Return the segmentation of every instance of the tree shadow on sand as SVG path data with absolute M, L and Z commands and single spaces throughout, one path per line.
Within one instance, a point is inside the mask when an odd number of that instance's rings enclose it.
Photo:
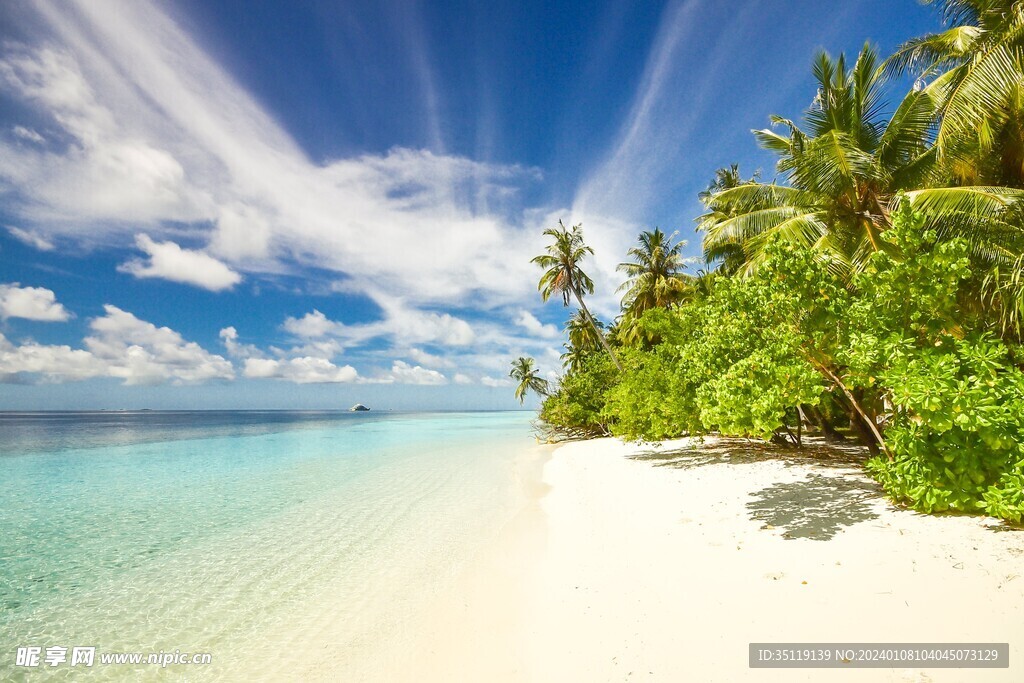
M 842 528 L 880 517 L 874 508 L 874 502 L 880 499 L 880 488 L 871 481 L 809 473 L 805 480 L 787 483 L 778 483 L 750 494 L 755 499 L 746 505 L 752 519 L 762 521 L 771 526 L 784 528 L 783 537 L 788 539 L 805 538 L 816 540 L 829 540 Z
M 710 438 L 685 448 L 668 451 L 651 451 L 632 456 L 637 460 L 650 461 L 653 465 L 685 469 L 720 464 L 745 464 L 771 460 L 783 463 L 786 467 L 809 466 L 822 471 L 808 473 L 805 479 L 795 482 L 777 483 L 749 494 L 754 500 L 747 502 L 750 518 L 784 530 L 782 537 L 788 539 L 804 538 L 823 541 L 831 539 L 840 529 L 879 517 L 874 504 L 883 499 L 880 487 L 859 472 L 867 456 L 866 450 L 858 444 L 847 442 L 833 443 L 820 438 L 809 438 L 801 449 L 780 447 L 776 445 L 731 438 Z
M 663 451 L 653 450 L 633 455 L 633 459 L 653 462 L 654 466 L 664 466 L 685 469 L 715 464 L 743 464 L 771 460 L 781 462 L 787 466 L 814 465 L 830 468 L 861 468 L 868 457 L 867 449 L 853 441 L 831 442 L 819 437 L 805 437 L 804 446 L 798 449 L 762 442 L 736 438 L 710 437 L 704 441 L 697 440 L 689 447 Z

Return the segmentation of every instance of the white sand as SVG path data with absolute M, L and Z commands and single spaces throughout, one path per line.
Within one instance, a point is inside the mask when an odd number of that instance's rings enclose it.
M 364 680 L 471 681 L 1024 681 L 1024 533 L 992 531 L 993 520 L 926 516 L 894 509 L 878 497 L 860 472 L 777 460 L 714 463 L 685 468 L 654 466 L 662 461 L 629 459 L 627 455 L 654 450 L 606 439 L 559 446 L 543 469 L 543 488 L 501 539 L 436 607 L 411 641 L 390 644 L 366 667 Z M 863 669 L 748 669 L 748 642 L 1010 642 L 1011 669 Z M 664 453 L 688 444 L 675 441 L 659 448 Z

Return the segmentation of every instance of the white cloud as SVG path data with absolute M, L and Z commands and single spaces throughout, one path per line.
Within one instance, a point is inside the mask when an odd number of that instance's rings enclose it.
M 106 365 L 89 351 L 72 348 L 66 345 L 42 345 L 31 341 L 16 347 L 0 333 L 0 381 L 14 381 L 20 372 L 41 375 L 46 381 L 69 381 L 82 380 L 107 374 Z
M 475 341 L 475 334 L 471 326 L 466 321 L 446 313 L 425 312 L 406 308 L 397 304 L 385 305 L 389 330 L 392 334 L 401 335 L 404 340 L 415 343 L 435 343 L 456 346 L 467 346 Z
M 557 207 L 524 208 L 521 189 L 533 187 L 541 177 L 537 169 L 475 161 L 441 151 L 404 148 L 325 161 L 311 159 L 284 128 L 154 2 L 115 3 L 104 0 L 36 0 L 25 30 L 41 48 L 6 44 L 0 57 L 0 84 L 11 98 L 35 109 L 51 143 L 44 149 L 0 137 L 0 186 L 22 224 L 66 244 L 84 241 L 126 247 L 135 237 L 149 258 L 131 260 L 122 267 L 137 276 L 166 278 L 215 290 L 231 287 L 245 275 L 328 273 L 344 283 L 344 292 L 366 295 L 383 310 L 379 321 L 351 324 L 330 320 L 318 311 L 285 321 L 285 330 L 306 342 L 332 340 L 347 349 L 380 338 L 392 341 L 391 359 L 421 345 L 472 350 L 477 358 L 516 352 L 536 346 L 536 338 L 555 338 L 553 327 L 522 316 L 518 334 L 513 320 L 493 320 L 493 311 L 515 311 L 536 299 L 537 268 L 528 261 L 545 247 L 541 230 L 570 215 Z M 594 309 L 611 314 L 620 248 L 636 234 L 632 223 L 607 221 L 590 211 L 586 231 L 600 255 L 588 268 L 603 294 Z M 309 353 L 294 349 L 278 357 L 328 357 L 330 349 L 307 344 Z M 458 367 L 473 375 L 497 372 L 482 365 L 462 365 Z M 181 243 L 206 245 L 200 250 L 182 249 Z M 422 367 L 444 367 L 408 356 Z
M 56 299 L 55 293 L 51 290 L 39 287 L 21 287 L 18 282 L 8 284 L 0 284 L 0 319 L 19 318 L 40 321 L 62 322 L 70 319 L 70 313 Z
M 286 351 L 275 349 L 276 353 L 281 356 L 310 356 L 320 358 L 330 359 L 342 352 L 344 348 L 337 340 L 331 339 L 311 341 L 305 344 L 293 346 Z
M 15 47 L 0 63 L 0 82 L 6 82 L 7 89 L 50 116 L 75 143 L 60 154 L 41 148 L 3 145 L 4 154 L 0 156 L 0 175 L 28 200 L 23 210 L 28 217 L 54 223 L 54 228 L 84 235 L 100 221 L 109 221 L 105 229 L 123 231 L 130 223 L 163 220 L 197 220 L 203 217 L 203 193 L 188 187 L 184 168 L 172 154 L 158 144 L 145 140 L 156 131 L 135 130 L 146 110 L 155 111 L 151 104 L 131 100 L 125 85 L 114 82 L 108 68 L 103 80 L 112 87 L 98 96 L 79 62 L 70 52 L 45 48 L 30 52 Z M 132 111 L 118 115 L 108 107 L 111 102 L 130 104 Z
M 350 324 L 330 320 L 319 311 L 285 321 L 284 329 L 301 341 L 289 350 L 263 352 L 230 338 L 222 339 L 229 357 L 331 358 L 341 350 L 381 339 L 392 343 L 391 357 L 405 355 L 422 369 L 451 367 L 449 361 L 423 355 L 422 345 L 491 352 L 499 333 L 483 339 L 465 318 L 533 296 L 537 274 L 528 260 L 542 248 L 541 229 L 551 222 L 552 212 L 521 212 L 518 191 L 541 178 L 535 169 L 479 162 L 437 151 L 401 149 L 322 162 L 312 161 L 283 128 L 155 4 L 142 0 L 123 6 L 94 1 L 62 3 L 40 0 L 34 6 L 46 33 L 41 50 L 7 45 L 0 59 L 0 81 L 10 95 L 35 108 L 69 145 L 64 149 L 43 149 L 0 139 L 0 188 L 9 191 L 15 211 L 28 227 L 60 238 L 60 244 L 89 241 L 119 246 L 132 239 L 149 257 L 131 260 L 121 268 L 138 277 L 158 277 L 216 290 L 235 286 L 244 273 L 304 274 L 309 268 L 326 269 L 344 280 L 347 292 L 366 295 L 383 310 L 379 321 Z M 192 244 L 206 244 L 202 251 L 181 248 L 183 235 Z
M 299 384 L 322 383 L 347 383 L 356 381 L 358 373 L 350 364 L 339 367 L 326 359 L 308 356 L 282 360 L 251 358 L 245 360 L 243 375 L 249 378 L 270 378 L 284 380 Z
M 561 367 L 562 360 L 561 359 L 562 350 L 550 347 L 544 349 L 543 353 L 541 355 L 542 362 L 546 361 L 559 367 Z
M 265 209 L 261 209 L 239 202 L 220 207 L 216 230 L 210 244 L 210 250 L 232 261 L 243 261 L 249 259 L 262 259 L 268 257 L 272 232 L 272 224 L 269 216 L 271 212 Z
M 232 326 L 220 330 L 219 337 L 222 341 L 229 356 L 236 358 L 249 358 L 251 357 L 260 358 L 264 355 L 255 345 L 249 344 L 243 344 L 238 341 L 238 335 L 237 330 Z
M 14 226 L 8 226 L 7 229 L 11 236 L 25 244 L 41 251 L 50 251 L 55 248 L 52 242 L 37 234 Z
M 520 310 L 515 319 L 515 324 L 523 328 L 531 335 L 540 337 L 549 338 L 558 337 L 560 333 L 557 327 L 552 324 L 543 324 L 532 314 L 528 311 L 524 310 Z
M 472 379 L 468 376 L 464 374 L 460 373 L 456 373 L 453 377 L 453 382 L 458 385 L 467 385 L 472 383 Z
M 441 373 L 437 371 L 424 368 L 420 366 L 411 366 L 406 362 L 399 360 L 395 360 L 388 376 L 390 380 L 400 384 L 431 385 L 438 385 L 447 384 L 447 378 Z
M 512 385 L 511 381 L 505 378 L 495 378 L 488 376 L 484 376 L 480 378 L 480 383 L 485 386 L 494 388 L 497 387 L 507 387 Z
M 156 242 L 147 235 L 141 234 L 136 237 L 136 245 L 150 257 L 148 262 L 138 259 L 131 260 L 118 267 L 120 271 L 129 273 L 139 278 L 159 278 L 181 283 L 193 285 L 213 291 L 229 289 L 240 282 L 242 277 L 223 263 L 203 252 L 185 249 L 170 241 Z
M 301 339 L 320 339 L 330 337 L 335 339 L 345 346 L 358 345 L 377 337 L 388 337 L 396 339 L 405 344 L 430 343 L 452 346 L 466 346 L 474 342 L 476 336 L 472 327 L 464 320 L 447 313 L 416 310 L 408 307 L 400 300 L 377 294 L 374 299 L 384 310 L 384 317 L 376 322 L 347 325 L 341 322 L 328 319 L 323 313 L 316 309 L 300 318 L 287 317 L 282 325 L 283 329 Z
M 105 316 L 93 319 L 89 324 L 93 334 L 85 338 L 84 345 L 94 355 L 107 363 L 109 376 L 123 378 L 126 385 L 157 384 L 170 380 L 176 383 L 197 383 L 212 379 L 232 379 L 235 373 L 230 362 L 218 355 L 210 354 L 194 342 L 186 342 L 179 333 L 167 327 L 158 327 L 110 304 L 104 306 Z
M 287 317 L 282 326 L 284 330 L 298 337 L 306 339 L 314 339 L 324 337 L 334 333 L 340 333 L 345 329 L 344 325 L 330 320 L 319 310 L 314 309 L 311 313 L 308 313 L 301 318 Z
M 35 143 L 40 144 L 45 142 L 45 138 L 36 131 L 26 127 L 18 125 L 13 127 L 12 131 L 15 136 L 24 140 Z
M 230 362 L 201 348 L 198 344 L 184 340 L 179 333 L 166 327 L 158 327 L 112 305 L 105 305 L 105 315 L 90 321 L 91 334 L 84 339 L 84 349 L 73 349 L 68 346 L 43 345 L 30 341 L 17 347 L 4 338 L 0 343 L 0 376 L 9 378 L 20 373 L 38 374 L 48 381 L 71 381 L 103 376 L 122 379 L 126 385 L 152 385 L 170 381 L 176 384 L 200 383 L 212 379 L 233 379 L 234 370 Z
M 6 146 L 0 160 L 0 177 L 19 195 L 22 214 L 55 233 L 115 242 L 134 226 L 161 240 L 169 236 L 162 227 L 173 221 L 206 238 L 210 251 L 236 267 L 285 269 L 311 266 L 344 273 L 364 291 L 371 287 L 390 297 L 403 297 L 409 306 L 475 302 L 492 305 L 529 294 L 533 268 L 528 261 L 540 243 L 539 226 L 524 220 L 517 205 L 517 189 L 540 178 L 537 170 L 482 162 L 424 150 L 394 150 L 314 164 L 283 128 L 155 4 L 140 0 L 127 6 L 95 0 L 68 3 L 40 0 L 35 7 L 57 49 L 13 50 L 0 64 L 0 73 L 12 94 L 50 116 L 76 143 L 63 154 Z
M 455 365 L 452 361 L 416 348 L 410 348 L 407 355 L 415 362 L 423 366 L 430 367 L 451 368 Z

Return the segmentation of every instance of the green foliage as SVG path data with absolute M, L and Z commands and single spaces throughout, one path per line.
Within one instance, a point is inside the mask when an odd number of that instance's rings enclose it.
M 581 310 L 577 309 L 567 322 L 564 328 L 569 341 L 565 344 L 566 352 L 560 356 L 564 365 L 571 371 L 575 370 L 586 358 L 595 353 L 602 352 L 601 341 L 597 335 L 604 334 L 604 324 L 595 319 L 592 326 L 591 320 L 585 316 Z
M 722 266 L 712 274 L 689 279 L 684 296 L 673 288 L 682 254 L 658 232 L 645 234 L 625 267 L 632 278 L 622 317 L 612 327 L 625 368 L 614 373 L 615 358 L 603 335 L 596 335 L 608 356 L 578 333 L 587 317 L 581 294 L 590 291 L 577 262 L 589 253 L 575 228 L 548 231 L 557 243 L 535 261 L 547 270 L 540 284 L 543 296 L 576 294 L 584 315 L 569 346 L 569 369 L 558 391 L 545 401 L 542 416 L 549 424 L 581 434 L 611 432 L 629 439 L 657 440 L 689 433 L 775 437 L 795 423 L 801 407 L 824 429 L 842 418 L 879 454 L 866 466 L 893 498 L 925 512 L 986 513 L 1016 524 L 1024 523 L 1024 374 L 1020 359 L 1024 303 L 1024 16 L 1017 1 L 924 0 L 940 7 L 948 30 L 908 41 L 880 68 L 874 50 L 866 45 L 854 64 L 822 54 L 814 62 L 817 96 L 801 122 L 772 116 L 773 129 L 754 132 L 761 146 L 777 155 L 781 183 L 742 179 L 736 167 L 721 170 L 702 199 L 708 211 L 699 219 L 705 258 Z M 892 109 L 882 101 L 885 77 L 913 71 L 919 84 Z
M 520 357 L 512 362 L 509 376 L 518 383 L 514 395 L 522 405 L 528 392 L 533 392 L 540 396 L 546 396 L 548 392 L 548 382 L 540 377 L 533 358 L 527 357 Z
M 851 342 L 847 354 L 855 383 L 882 388 L 891 408 L 884 434 L 894 459 L 877 458 L 867 466 L 893 497 L 923 511 L 987 512 L 1019 523 L 1022 510 L 1020 473 L 1024 454 L 1024 373 L 1016 367 L 1004 342 L 976 328 L 959 308 L 961 291 L 971 274 L 968 244 L 957 240 L 936 244 L 934 233 L 922 229 L 922 220 L 904 204 L 885 236 L 897 251 L 897 255 L 877 254 L 858 281 L 862 293 L 850 311 Z
M 549 228 L 543 233 L 552 239 L 545 252 L 530 260 L 544 271 L 537 285 L 543 301 L 547 302 L 552 295 L 561 294 L 563 306 L 568 306 L 572 297 L 576 299 L 581 315 L 591 325 L 595 337 L 611 358 L 614 365 L 621 371 L 621 365 L 601 331 L 597 322 L 589 312 L 583 298 L 585 294 L 593 294 L 595 285 L 592 280 L 582 269 L 580 264 L 587 255 L 593 255 L 593 249 L 585 244 L 581 225 L 577 224 L 568 229 L 560 219 L 558 228 Z
M 733 364 L 724 374 L 701 387 L 697 400 L 701 407 L 701 421 L 706 425 L 716 425 L 722 434 L 755 435 L 767 439 L 778 429 L 786 425 L 788 416 L 790 425 L 795 422 L 792 418 L 794 406 L 805 404 L 816 404 L 820 399 L 823 388 L 820 375 L 804 360 L 782 349 L 775 350 L 761 349 Z
M 882 236 L 891 226 L 890 213 L 901 193 L 924 217 L 939 241 L 968 239 L 974 261 L 985 266 L 978 276 L 988 286 L 969 293 L 978 305 L 983 299 L 998 304 L 993 316 L 1005 330 L 1015 329 L 1024 317 L 1024 300 L 1014 275 L 1024 252 L 1024 231 L 1020 229 L 1024 192 L 1024 81 L 1019 51 L 1024 44 L 1024 13 L 1007 9 L 1011 0 L 993 3 L 991 26 L 949 42 L 939 34 L 938 43 L 912 41 L 888 63 L 890 73 L 913 67 L 954 67 L 924 87 L 909 91 L 886 118 L 883 97 L 885 69 L 878 69 L 876 51 L 866 45 L 853 65 L 821 53 L 813 63 L 818 93 L 801 121 L 772 116 L 773 128 L 754 132 L 761 146 L 777 156 L 782 183 L 738 182 L 738 174 L 722 173 L 722 186 L 702 196 L 707 211 L 699 220 L 706 259 L 721 260 L 729 272 L 752 272 L 761 266 L 772 235 L 812 251 L 836 273 L 851 278 L 864 269 L 874 253 L 887 247 Z M 937 145 L 934 140 L 937 115 L 941 115 Z
M 635 348 L 626 354 L 627 370 L 619 384 L 609 393 L 606 411 L 616 417 L 613 433 L 627 438 L 653 440 L 689 433 L 716 431 L 731 435 L 768 437 L 785 426 L 798 405 L 816 405 L 825 387 L 821 377 L 808 360 L 803 346 L 811 329 L 821 321 L 818 309 L 830 310 L 843 291 L 811 255 L 776 240 L 767 247 L 764 268 L 754 277 L 746 279 L 721 279 L 706 298 L 673 310 L 654 309 L 640 320 L 646 331 L 663 342 L 648 353 Z
M 847 288 L 811 251 L 774 238 L 764 246 L 762 266 L 751 276 L 717 278 L 705 296 L 673 309 L 653 308 L 637 320 L 645 337 L 661 340 L 654 348 L 639 345 L 621 350 L 626 370 L 617 376 L 604 354 L 589 356 L 581 368 L 567 373 L 557 394 L 544 403 L 544 420 L 583 433 L 601 433 L 605 427 L 627 439 L 653 440 L 714 431 L 724 434 L 770 438 L 796 422 L 797 407 L 815 406 L 831 391 L 831 404 L 860 408 L 883 435 L 884 454 L 870 461 L 868 468 L 892 497 L 923 511 L 983 512 L 1020 523 L 1024 505 L 1024 376 L 1005 342 L 987 332 L 983 318 L 966 314 L 961 305 L 965 289 L 973 282 L 969 244 L 961 239 L 939 240 L 907 202 L 901 202 L 881 248 Z
M 694 376 L 689 365 L 682 361 L 674 345 L 662 344 L 650 351 L 629 349 L 624 352 L 624 372 L 619 383 L 607 392 L 606 416 L 614 416 L 613 433 L 626 439 L 655 441 L 684 434 L 703 431 L 696 402 Z M 667 314 L 663 309 L 647 312 L 642 319 L 644 326 L 656 326 L 656 320 Z
M 615 384 L 618 372 L 607 354 L 594 354 L 583 359 L 575 370 L 566 374 L 559 385 L 543 402 L 540 415 L 541 420 L 563 432 L 574 436 L 601 435 L 608 433 L 604 413 L 606 391 Z
M 626 292 L 622 302 L 623 314 L 618 335 L 625 341 L 634 343 L 645 340 L 641 327 L 634 322 L 648 309 L 668 307 L 682 301 L 690 294 L 691 278 L 683 273 L 686 267 L 681 251 L 687 242 L 672 242 L 674 235 L 667 235 L 657 228 L 653 231 L 645 231 L 640 234 L 637 246 L 628 250 L 627 255 L 631 258 L 630 262 L 620 263 L 617 268 L 629 277 L 618 290 Z
M 1021 164 L 1021 50 L 1024 45 L 1024 15 L 1017 0 L 925 0 L 927 4 L 938 5 L 944 20 L 949 26 L 944 31 L 915 38 L 905 42 L 885 64 L 885 70 L 893 75 L 909 71 L 931 81 L 924 89 L 935 102 L 939 121 L 935 142 L 939 157 L 962 184 L 997 184 L 1024 188 L 1024 168 Z
M 988 514 L 1008 521 L 1014 524 L 1021 525 L 1024 520 L 1024 460 L 1021 460 L 1008 471 L 1002 474 L 999 480 L 982 495 Z

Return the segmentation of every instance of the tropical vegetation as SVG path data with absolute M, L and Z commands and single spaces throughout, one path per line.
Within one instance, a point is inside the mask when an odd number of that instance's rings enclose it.
M 553 433 L 574 438 L 610 434 L 633 440 L 655 441 L 685 435 L 711 434 L 764 439 L 798 449 L 809 433 L 825 439 L 858 439 L 871 453 L 864 467 L 893 499 L 925 512 L 984 513 L 1020 525 L 1024 518 L 1024 144 L 1024 4 L 1009 0 L 933 0 L 945 25 L 940 32 L 909 40 L 884 61 L 869 45 L 851 62 L 822 52 L 812 64 L 818 92 L 800 120 L 773 115 L 771 128 L 753 132 L 758 143 L 777 157 L 776 178 L 744 177 L 736 165 L 718 170 L 701 200 L 706 208 L 696 225 L 702 240 L 703 270 L 687 273 L 684 244 L 659 229 L 642 232 L 620 268 L 625 276 L 620 316 L 604 325 L 584 306 L 595 285 L 582 269 L 590 254 L 580 226 L 551 228 L 549 250 L 533 260 L 544 271 L 538 286 L 544 301 L 555 295 L 579 307 L 569 319 L 562 377 L 540 391 L 530 383 L 533 361 L 516 365 L 517 398 L 532 390 L 545 395 L 539 417 Z M 905 95 L 889 100 L 901 85 L 910 85 Z
M 535 257 L 531 261 L 545 270 L 537 286 L 545 303 L 553 294 L 562 296 L 563 306 L 570 306 L 571 297 L 575 297 L 579 307 L 579 312 L 591 327 L 595 336 L 620 371 L 621 366 L 595 320 L 584 303 L 583 296 L 594 292 L 594 282 L 582 269 L 581 263 L 588 254 L 593 255 L 593 249 L 585 244 L 582 233 L 582 226 L 577 224 L 568 229 L 560 220 L 558 228 L 551 228 L 544 231 L 544 235 L 551 237 L 553 242 L 548 246 L 546 253 Z
M 513 363 L 509 375 L 516 383 L 515 398 L 519 400 L 520 404 L 523 404 L 528 393 L 532 392 L 542 397 L 548 395 L 548 381 L 539 376 L 539 372 L 535 365 L 535 359 L 527 357 L 518 357 Z

